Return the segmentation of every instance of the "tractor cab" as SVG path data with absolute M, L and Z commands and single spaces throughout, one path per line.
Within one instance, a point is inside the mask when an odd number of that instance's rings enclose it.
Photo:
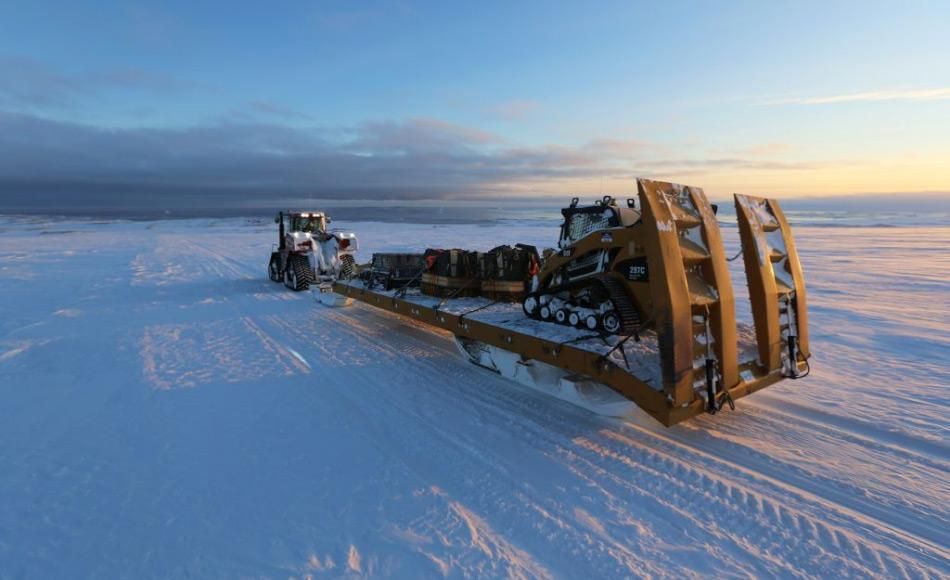
M 288 214 L 290 218 L 290 232 L 310 233 L 311 234 L 325 232 L 327 229 L 327 224 L 330 220 L 325 214 L 318 212 L 293 212 Z
M 634 226 L 640 220 L 641 214 L 636 208 L 635 200 L 628 198 L 626 207 L 619 206 L 616 200 L 609 195 L 590 206 L 578 207 L 579 198 L 572 198 L 570 207 L 562 209 L 564 221 L 561 227 L 559 245 L 562 249 L 571 246 L 591 233 L 613 228 Z
M 275 218 L 275 223 L 279 223 L 279 244 L 281 250 L 300 251 L 306 251 L 311 245 L 314 238 L 323 238 L 327 232 L 327 225 L 331 219 L 322 212 L 280 212 Z

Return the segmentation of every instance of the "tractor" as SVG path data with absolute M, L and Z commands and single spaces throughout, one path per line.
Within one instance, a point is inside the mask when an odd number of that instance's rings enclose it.
M 275 218 L 278 228 L 278 243 L 273 246 L 268 266 L 268 277 L 275 282 L 282 282 L 293 291 L 307 290 L 312 284 L 353 277 L 355 273 L 355 262 L 354 253 L 358 248 L 358 241 L 355 234 L 328 229 L 331 218 L 322 212 L 279 212 Z

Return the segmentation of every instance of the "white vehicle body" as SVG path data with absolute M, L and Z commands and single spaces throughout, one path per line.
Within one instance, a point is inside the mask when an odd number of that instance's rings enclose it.
M 352 265 L 355 252 L 358 248 L 358 241 L 355 233 L 332 231 L 328 232 L 313 234 L 305 232 L 292 232 L 296 248 L 300 251 L 305 251 L 316 279 L 321 281 L 338 279 L 344 272 L 347 262 Z
M 355 234 L 326 228 L 331 219 L 322 212 L 282 212 L 274 219 L 279 225 L 278 243 L 272 249 L 267 275 L 275 282 L 283 281 L 285 285 L 296 291 L 305 290 L 308 286 L 326 283 L 352 275 L 355 268 L 355 253 L 358 248 L 358 240 Z

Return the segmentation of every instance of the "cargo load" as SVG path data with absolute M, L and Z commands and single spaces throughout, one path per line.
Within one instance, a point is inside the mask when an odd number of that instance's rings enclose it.
M 369 288 L 380 287 L 386 290 L 411 286 L 418 286 L 423 272 L 425 263 L 423 254 L 413 253 L 374 253 L 371 260 L 370 264 L 361 271 L 360 278 Z
M 421 285 L 422 293 L 431 296 L 446 298 L 477 296 L 480 291 L 478 268 L 478 252 L 458 249 L 430 249 L 425 250 L 425 269 L 421 277 Z
M 531 278 L 539 272 L 541 260 L 535 247 L 521 244 L 515 246 L 503 245 L 478 255 L 480 286 L 480 295 L 498 301 L 521 302 L 529 288 Z

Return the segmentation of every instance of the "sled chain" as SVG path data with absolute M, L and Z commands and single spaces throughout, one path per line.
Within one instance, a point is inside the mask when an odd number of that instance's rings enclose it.
M 420 270 L 416 275 L 400 288 L 395 291 L 394 296 L 399 298 L 404 297 L 408 289 L 416 280 L 420 278 L 424 272 L 424 270 Z

